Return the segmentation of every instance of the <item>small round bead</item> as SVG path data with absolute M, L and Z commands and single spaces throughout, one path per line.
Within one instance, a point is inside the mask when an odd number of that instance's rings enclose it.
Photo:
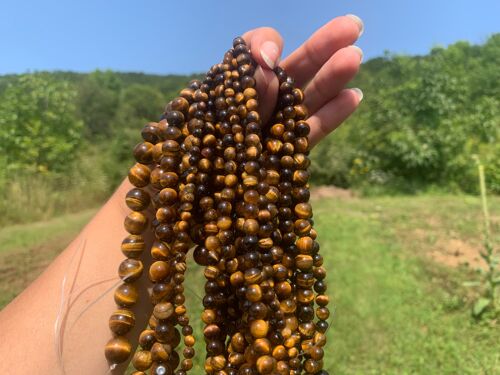
M 130 258 L 136 258 L 140 257 L 145 247 L 144 240 L 142 235 L 128 235 L 123 241 L 121 245 L 121 250 L 124 255 Z
M 150 198 L 148 193 L 146 193 L 143 189 L 135 188 L 130 190 L 127 194 L 125 199 L 127 206 L 131 209 L 135 211 L 141 211 L 147 208 L 150 202 Z
M 119 277 L 125 282 L 132 282 L 140 278 L 142 274 L 143 270 L 143 265 L 141 261 L 136 259 L 125 259 L 120 265 L 118 271 Z
M 132 360 L 132 364 L 137 370 L 144 371 L 150 368 L 152 364 L 152 359 L 151 352 L 146 350 L 136 351 Z
M 118 364 L 123 362 L 127 360 L 131 353 L 132 347 L 129 341 L 125 337 L 119 336 L 108 341 L 105 347 L 105 355 L 108 361 L 113 364 Z
M 134 211 L 128 214 L 124 222 L 124 226 L 125 228 L 129 233 L 137 235 L 142 233 L 144 230 L 147 224 L 147 220 L 146 216 L 142 213 L 140 212 Z
M 130 331 L 133 327 L 135 323 L 135 315 L 132 311 L 124 309 L 119 309 L 113 313 L 110 317 L 109 322 L 109 327 L 112 332 L 118 336 L 123 335 Z
M 138 292 L 136 286 L 128 283 L 124 283 L 117 288 L 114 295 L 114 299 L 117 305 L 125 307 L 129 307 L 134 305 L 138 299 Z
M 264 320 L 260 319 L 259 319 L 252 321 L 250 324 L 250 331 L 251 335 L 255 338 L 262 338 L 267 336 L 269 328 L 269 323 Z

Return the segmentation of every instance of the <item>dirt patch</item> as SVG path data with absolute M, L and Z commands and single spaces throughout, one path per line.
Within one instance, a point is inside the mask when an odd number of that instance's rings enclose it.
M 337 187 L 333 186 L 318 186 L 311 189 L 311 198 L 315 199 L 326 198 L 331 198 L 350 199 L 356 196 L 354 194 L 351 190 Z
M 431 250 L 429 254 L 431 258 L 437 262 L 445 265 L 451 267 L 468 266 L 474 269 L 481 268 L 486 268 L 486 262 L 480 257 L 479 253 L 481 249 L 471 244 L 459 239 L 438 239 L 435 245 Z

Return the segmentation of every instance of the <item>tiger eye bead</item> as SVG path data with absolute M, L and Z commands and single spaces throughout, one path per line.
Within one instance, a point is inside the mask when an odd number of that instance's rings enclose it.
M 138 290 L 134 284 L 124 283 L 117 288 L 114 295 L 114 300 L 118 306 L 127 307 L 133 306 L 137 302 L 138 298 Z
M 155 261 L 150 267 L 149 272 L 149 276 L 151 281 L 156 282 L 160 281 L 166 278 L 170 273 L 170 267 L 168 263 L 164 261 Z
M 137 351 L 134 355 L 132 360 L 132 364 L 136 369 L 140 371 L 144 371 L 150 368 L 152 364 L 152 357 L 151 352 L 146 350 L 141 350 L 143 351 Z
M 125 282 L 132 282 L 140 278 L 142 274 L 143 270 L 143 266 L 142 262 L 136 259 L 125 259 L 120 265 L 118 271 L 119 277 Z
M 129 233 L 137 235 L 142 233 L 144 230 L 147 224 L 147 220 L 146 216 L 142 213 L 140 212 L 134 211 L 127 215 L 127 216 L 124 222 L 124 226 L 125 228 Z
M 266 355 L 258 358 L 256 363 L 256 367 L 259 374 L 268 374 L 272 373 L 276 365 L 276 360 L 272 357 L 268 355 Z
M 144 142 L 136 145 L 133 151 L 133 154 L 137 162 L 141 163 L 146 164 L 150 163 L 152 160 L 152 154 L 153 144 L 149 142 Z
M 145 165 L 138 163 L 137 162 L 130 170 L 128 176 L 129 180 L 132 184 L 133 185 L 137 187 L 144 187 L 148 185 L 150 177 L 150 169 Z
M 136 258 L 140 257 L 143 251 L 145 246 L 143 237 L 140 235 L 128 235 L 123 241 L 121 245 L 121 250 L 124 255 L 130 258 Z
M 171 303 L 167 302 L 163 302 L 155 305 L 153 312 L 154 316 L 158 319 L 167 319 L 171 317 L 173 315 L 174 311 L 174 307 Z
M 111 316 L 109 320 L 109 327 L 112 332 L 118 336 L 123 335 L 130 331 L 133 327 L 135 323 L 135 316 L 133 312 L 129 310 L 121 309 L 114 312 Z
M 146 350 L 150 350 L 152 346 L 155 342 L 156 341 L 155 334 L 154 330 L 149 329 L 145 329 L 147 330 L 142 331 L 139 337 L 139 344 L 142 348 Z
M 253 321 L 250 323 L 250 329 L 251 335 L 255 338 L 262 338 L 267 336 L 269 328 L 269 323 L 262 319 L 258 319 Z
M 125 337 L 119 336 L 108 341 L 105 347 L 105 355 L 108 361 L 113 364 L 118 364 L 123 362 L 127 360 L 131 353 L 132 347 L 129 341 Z
M 150 202 L 150 198 L 148 193 L 146 193 L 143 189 L 135 188 L 130 190 L 127 194 L 125 199 L 127 206 L 131 209 L 135 211 L 141 211 L 147 208 Z

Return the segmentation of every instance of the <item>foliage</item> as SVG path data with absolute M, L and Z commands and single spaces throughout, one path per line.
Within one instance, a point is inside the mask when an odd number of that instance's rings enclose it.
M 68 82 L 54 80 L 49 76 L 44 74 L 22 75 L 16 82 L 8 85 L 0 98 L 0 154 L 6 171 L 28 170 L 42 172 L 63 170 L 70 166 L 77 155 L 78 148 L 82 140 L 82 122 L 77 118 L 75 103 L 76 92 Z
M 366 62 L 353 84 L 363 89 L 365 98 L 360 108 L 334 136 L 328 137 L 313 155 L 316 167 L 313 177 L 318 169 L 321 183 L 342 181 L 342 185 L 359 186 L 364 184 L 394 187 L 399 191 L 414 192 L 437 184 L 447 191 L 477 192 L 475 166 L 471 154 L 480 154 L 486 165 L 487 174 L 491 181 L 490 188 L 492 192 L 500 193 L 500 149 L 498 145 L 500 138 L 500 71 L 495 62 L 500 55 L 500 34 L 495 34 L 482 46 L 474 46 L 462 41 L 446 48 L 434 48 L 429 55 L 413 57 L 389 55 Z
M 471 286 L 479 286 L 482 290 L 482 296 L 473 304 L 472 313 L 475 318 L 480 318 L 489 310 L 494 318 L 500 311 L 500 307 L 497 300 L 498 292 L 500 285 L 500 272 L 497 270 L 500 263 L 499 255 L 495 253 L 491 238 L 491 225 L 486 193 L 486 184 L 484 171 L 484 167 L 477 157 L 478 172 L 483 214 L 484 227 L 483 231 L 484 235 L 484 250 L 480 252 L 480 256 L 485 262 L 487 266 L 486 270 L 479 269 L 481 278 L 474 282 L 467 282 L 466 285 Z

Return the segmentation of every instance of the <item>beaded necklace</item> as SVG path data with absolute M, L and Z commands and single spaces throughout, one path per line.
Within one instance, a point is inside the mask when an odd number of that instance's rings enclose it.
M 223 62 L 212 66 L 203 81 L 194 81 L 168 104 L 160 122 L 147 124 L 142 131 L 143 142 L 135 147 L 134 156 L 137 162 L 129 171 L 129 180 L 135 187 L 126 194 L 126 203 L 132 211 L 125 219 L 124 227 L 129 233 L 120 247 L 127 258 L 120 264 L 118 272 L 123 282 L 115 291 L 114 298 L 118 308 L 108 320 L 113 337 L 105 347 L 105 356 L 112 365 L 124 362 L 131 356 L 132 345 L 125 336 L 136 323 L 132 308 L 139 298 L 135 282 L 143 274 L 144 231 L 153 230 L 156 239 L 151 248 L 152 263 L 149 269 L 149 278 L 152 283 L 151 301 L 154 307 L 148 326 L 139 336 L 140 349 L 133 356 L 134 374 L 185 375 L 193 366 L 195 337 L 186 310 L 183 284 L 188 250 L 192 248 L 194 261 L 203 267 L 206 280 L 202 317 L 206 347 L 205 373 L 218 375 L 289 374 L 328 374 L 322 367 L 329 313 L 323 264 L 313 224 L 308 181 L 309 175 L 307 108 L 302 104 L 305 96 L 281 67 L 274 70 L 279 80 L 279 97 L 269 124 L 262 124 L 254 74 L 256 65 L 244 40 L 240 37 L 234 39 L 233 46 L 224 56 Z M 154 216 L 149 226 L 145 210 L 152 205 Z M 183 350 L 178 349 L 182 339 Z

